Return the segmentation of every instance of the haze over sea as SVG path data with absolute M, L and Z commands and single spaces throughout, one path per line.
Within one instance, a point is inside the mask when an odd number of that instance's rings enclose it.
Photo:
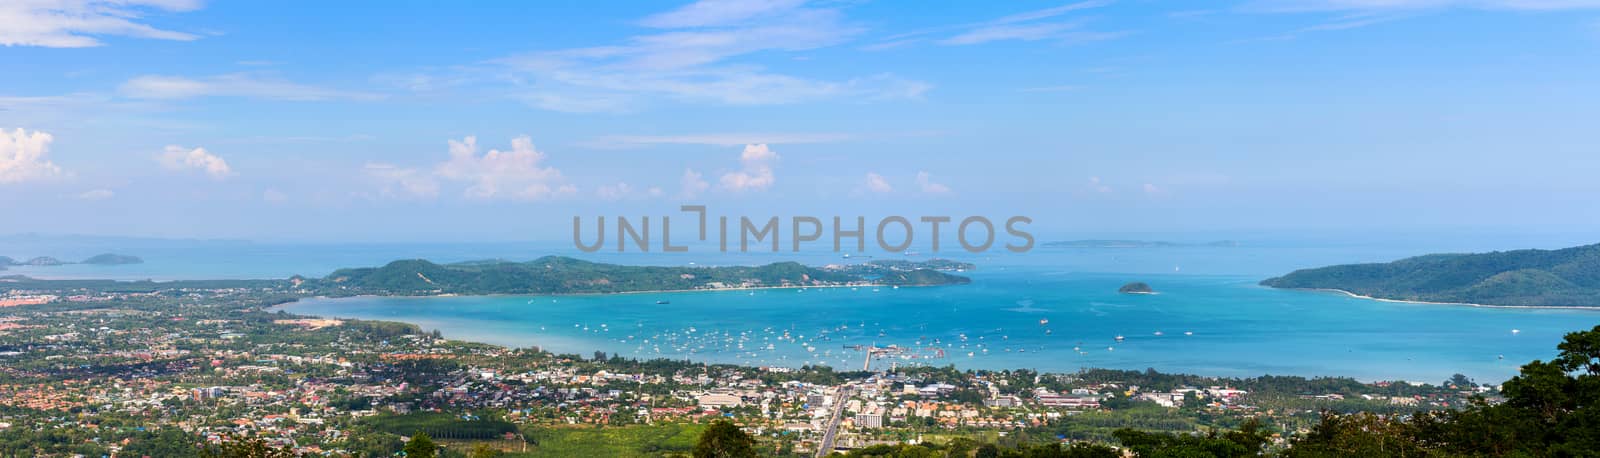
M 865 359 L 851 345 L 911 346 L 919 357 L 936 356 L 942 348 L 943 358 L 893 359 L 898 364 L 954 364 L 962 368 L 1064 370 L 1098 367 L 1237 376 L 1274 375 L 1336 375 L 1368 380 L 1440 381 L 1458 371 L 1481 381 L 1501 382 L 1531 359 L 1549 359 L 1563 334 L 1600 323 L 1600 310 L 1514 309 L 1380 302 L 1321 292 L 1273 290 L 1255 285 L 1261 279 L 1301 268 L 1341 263 L 1386 261 L 1425 253 L 1561 247 L 1588 243 L 1575 237 L 1436 236 L 1418 235 L 1356 241 L 1272 236 L 1240 239 L 1237 247 L 1067 248 L 1039 247 L 1026 254 L 972 254 L 944 249 L 939 256 L 977 263 L 970 285 L 920 288 L 824 288 L 580 296 L 374 297 L 308 300 L 282 307 L 292 313 L 412 322 L 457 339 L 586 354 L 597 350 L 637 357 L 667 357 L 742 364 L 795 366 L 822 363 L 842 369 L 860 369 Z M 394 259 L 423 258 L 444 262 L 491 258 L 527 260 L 552 253 L 621 264 L 726 265 L 792 260 L 812 265 L 859 261 L 820 249 L 803 253 L 721 254 L 696 246 L 688 253 L 577 253 L 569 243 L 393 244 L 303 244 L 70 237 L 0 236 L 0 254 L 20 259 L 41 255 L 72 261 L 105 251 L 143 256 L 144 265 L 16 267 L 0 275 L 22 274 L 44 278 L 187 279 L 214 278 L 282 278 L 295 274 L 320 277 L 339 267 L 379 265 Z M 1131 280 L 1150 283 L 1159 295 L 1123 295 L 1116 288 Z M 1193 237 L 1143 235 L 1129 238 L 1206 242 Z M 903 254 L 874 253 L 875 258 L 905 259 Z

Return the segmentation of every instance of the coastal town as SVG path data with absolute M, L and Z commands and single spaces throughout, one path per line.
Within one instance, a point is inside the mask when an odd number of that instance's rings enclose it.
M 977 371 L 915 363 L 866 371 L 849 368 L 716 365 L 682 360 L 642 360 L 611 354 L 555 354 L 535 348 L 511 348 L 452 340 L 410 324 L 297 316 L 272 307 L 310 293 L 296 282 L 131 284 L 108 282 L 21 282 L 13 277 L 0 297 L 0 456 L 189 456 L 207 445 L 247 436 L 306 456 L 389 456 L 400 450 L 407 436 L 426 432 L 453 454 L 475 449 L 511 456 L 571 456 L 581 449 L 619 456 L 663 456 L 687 453 L 696 434 L 714 420 L 729 420 L 753 437 L 764 455 L 815 456 L 903 444 L 986 443 L 1116 443 L 1111 433 L 1123 427 L 1188 435 L 1257 421 L 1271 431 L 1270 448 L 1308 430 L 1324 411 L 1401 414 L 1460 406 L 1474 399 L 1496 399 L 1498 390 L 1460 377 L 1440 383 L 1358 382 L 1352 379 L 1284 377 L 1234 379 L 1097 369 L 1057 375 L 1026 370 Z

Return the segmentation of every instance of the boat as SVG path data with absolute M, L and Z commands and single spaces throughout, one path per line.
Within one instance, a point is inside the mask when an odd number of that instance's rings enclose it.
M 671 302 L 667 300 L 658 300 L 654 303 L 661 305 L 670 304 Z
M 1047 325 L 1049 322 L 1049 320 L 1047 319 L 1040 319 L 1039 322 L 1040 325 Z
M 1165 334 L 1161 331 L 1155 331 L 1153 334 L 1156 336 L 1162 336 Z
M 1194 332 L 1192 331 L 1187 331 L 1183 334 L 1186 336 L 1190 336 L 1194 335 Z
M 1114 339 L 1119 342 L 1124 341 L 1125 339 L 1125 337 L 1121 335 L 1119 335 L 1114 338 Z

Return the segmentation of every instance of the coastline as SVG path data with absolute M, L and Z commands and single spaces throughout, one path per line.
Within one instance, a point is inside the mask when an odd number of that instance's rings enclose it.
M 1339 293 L 1354 298 L 1383 302 L 1428 305 L 1463 306 L 1485 308 L 1510 309 L 1536 309 L 1573 310 L 1600 311 L 1600 307 L 1588 306 L 1568 306 L 1550 305 L 1528 306 L 1500 305 L 1457 302 L 1438 302 L 1384 298 L 1358 294 L 1345 290 L 1333 288 L 1267 288 L 1278 289 Z

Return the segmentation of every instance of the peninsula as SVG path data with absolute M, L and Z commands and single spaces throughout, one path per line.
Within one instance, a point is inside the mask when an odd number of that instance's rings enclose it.
M 1521 250 L 1472 254 L 1434 254 L 1403 259 L 1388 263 L 1342 265 L 1300 270 L 1261 282 L 1265 286 L 1279 288 L 1339 290 L 1350 294 L 1392 300 L 1504 306 L 1559 306 L 1600 307 L 1600 244 L 1554 250 Z
M 931 286 L 969 283 L 970 279 L 935 270 L 952 267 L 944 260 L 937 264 L 902 263 L 835 265 L 814 268 L 791 261 L 757 266 L 695 267 L 631 266 L 591 262 L 562 256 L 547 256 L 528 262 L 515 262 L 499 260 L 440 264 L 421 259 L 396 261 L 381 267 L 341 269 L 319 280 L 295 279 L 309 289 L 331 296 L 367 294 L 390 295 L 575 294 L 793 287 L 867 286 Z

